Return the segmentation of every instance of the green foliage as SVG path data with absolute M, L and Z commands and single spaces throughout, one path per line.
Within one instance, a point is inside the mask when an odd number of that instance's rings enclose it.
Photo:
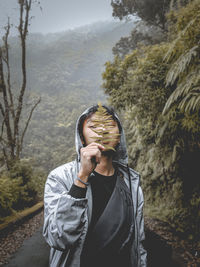
M 123 37 L 119 40 L 113 48 L 113 54 L 119 56 L 120 58 L 124 58 L 125 56 L 126 55 L 130 53 L 139 46 L 144 45 L 150 45 L 154 44 L 159 43 L 165 39 L 165 35 L 163 30 L 156 26 L 149 25 L 143 21 L 140 21 L 136 23 L 135 22 L 134 27 L 129 36 Z
M 113 16 L 118 18 L 121 20 L 125 18 L 129 18 L 129 16 L 135 15 L 139 16 L 142 20 L 148 22 L 148 24 L 152 24 L 160 27 L 165 28 L 168 22 L 166 18 L 166 13 L 170 10 L 176 10 L 187 4 L 192 1 L 186 0 L 133 0 L 112 0 L 111 5 L 113 9 Z
M 160 114 L 169 95 L 169 91 L 165 89 L 165 75 L 168 68 L 168 64 L 163 62 L 163 54 L 165 54 L 169 46 L 165 44 L 159 44 L 161 45 L 148 46 L 139 48 L 128 55 L 121 61 L 117 56 L 113 63 L 108 62 L 106 65 L 106 70 L 103 74 L 105 92 L 111 96 L 110 99 L 111 103 L 118 109 L 125 109 L 134 105 L 136 106 L 138 118 L 142 119 L 146 118 L 146 114 L 148 114 L 148 118 L 150 129 L 155 127 L 154 123 Z
M 105 146 L 105 151 L 107 150 L 111 150 L 115 151 L 116 150 L 112 147 L 107 145 L 106 142 L 108 142 L 118 140 L 120 134 L 112 133 L 113 124 L 112 126 L 113 119 L 111 114 L 110 116 L 102 105 L 101 102 L 100 104 L 99 102 L 97 111 L 95 113 L 95 118 L 94 118 L 91 120 L 93 124 L 92 131 L 96 133 L 99 136 L 95 137 L 93 137 L 91 138 L 95 140 L 94 141 Z
M 130 165 L 141 173 L 142 183 L 145 199 L 145 212 L 150 216 L 159 218 L 169 223 L 187 237 L 196 241 L 200 233 L 197 227 L 200 223 L 199 208 L 199 197 L 200 193 L 199 178 L 200 169 L 199 164 L 200 154 L 199 150 L 200 124 L 200 66 L 199 62 L 200 54 L 199 44 L 200 28 L 200 0 L 194 0 L 184 7 L 171 11 L 167 17 L 169 28 L 167 41 L 155 45 L 137 46 L 133 51 L 124 57 L 115 57 L 113 62 L 107 62 L 105 71 L 103 75 L 105 93 L 109 95 L 109 101 L 123 114 L 126 131 Z
M 0 216 L 2 217 L 6 216 L 10 214 L 12 209 L 12 205 L 16 202 L 17 202 L 17 197 L 18 193 L 20 190 L 20 183 L 22 182 L 21 179 L 15 180 L 14 181 L 9 177 L 4 174 L 5 175 L 1 175 L 0 180 Z
M 199 40 L 200 32 L 200 1 L 198 0 L 193 1 L 185 7 L 178 11 L 172 11 L 168 16 L 170 21 L 176 22 L 175 27 L 171 27 L 170 35 L 173 40 L 169 47 L 169 49 L 164 58 L 164 60 L 170 64 L 170 68 L 166 76 L 166 86 L 176 86 L 169 98 L 164 107 L 163 114 L 169 112 L 172 105 L 176 104 L 180 110 L 187 113 L 194 112 L 198 112 L 200 109 L 200 60 L 199 62 L 200 54 Z
M 111 3 L 113 10 L 113 16 L 118 18 L 121 19 L 130 15 L 137 15 L 144 20 L 150 23 L 155 24 L 160 24 L 163 28 L 166 20 L 165 15 L 166 11 L 168 11 L 170 2 L 170 0 L 164 1 L 166 0 L 134 0 L 136 1 L 128 0 L 112 0 Z
M 190 49 L 190 50 L 185 53 L 187 54 L 182 54 L 172 65 L 167 74 L 166 79 L 166 86 L 173 85 L 177 79 L 186 69 L 189 65 L 190 64 L 192 63 L 194 59 L 197 55 L 198 46 L 195 46 Z M 169 52 L 168 52 L 166 57 L 168 56 Z
M 198 132 L 200 103 L 199 86 L 200 81 L 199 46 L 198 42 L 199 30 L 199 0 L 190 2 L 190 4 L 178 11 L 170 11 L 169 20 L 175 22 L 174 27 L 171 26 L 169 37 L 171 42 L 167 42 L 156 45 L 137 48 L 123 59 L 116 56 L 113 63 L 109 62 L 106 63 L 106 70 L 103 74 L 105 93 L 111 96 L 109 100 L 116 108 L 121 109 L 136 105 L 138 118 L 144 118 L 148 114 L 149 125 L 152 125 L 150 131 L 155 127 L 159 128 L 159 123 L 164 124 L 167 122 L 169 127 L 173 131 L 172 125 L 174 121 L 178 121 L 177 126 L 183 128 L 194 135 Z M 192 127 L 191 123 L 194 116 L 196 119 L 196 127 Z M 187 117 L 188 123 L 185 122 Z
M 76 155 L 74 141 L 75 124 L 78 117 L 86 108 L 100 101 L 105 101 L 105 97 L 100 89 L 101 83 L 101 74 L 104 62 L 112 57 L 112 48 L 115 43 L 121 36 L 129 34 L 132 27 L 132 23 L 112 22 L 111 23 L 105 22 L 83 27 L 72 31 L 68 31 L 61 33 L 45 35 L 37 34 L 29 34 L 27 41 L 27 64 L 28 86 L 29 90 L 25 98 L 24 111 L 22 115 L 22 123 L 25 124 L 26 115 L 30 110 L 30 99 L 33 98 L 37 99 L 40 95 L 42 99 L 40 104 L 37 108 L 34 113 L 25 137 L 24 142 L 22 157 L 30 159 L 34 168 L 43 168 L 47 173 L 54 168 L 60 165 L 75 159 Z M 16 38 L 12 37 L 10 41 L 11 49 L 10 59 L 12 72 L 15 77 L 12 81 L 17 83 L 20 72 L 18 61 L 20 53 L 16 44 Z
M 23 161 L 14 163 L 10 171 L 3 171 L 0 175 L 0 217 L 4 217 L 9 215 L 15 210 L 21 210 L 28 206 L 35 204 L 39 199 L 42 199 L 44 185 L 45 179 L 44 173 L 37 171 L 33 171 L 32 167 L 27 162 Z

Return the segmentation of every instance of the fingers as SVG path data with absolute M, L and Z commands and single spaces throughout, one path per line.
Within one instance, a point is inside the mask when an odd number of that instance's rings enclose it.
M 94 143 L 94 142 L 90 144 L 86 147 L 81 148 L 81 155 L 82 159 L 91 160 L 93 158 L 95 158 L 95 162 L 98 163 L 100 163 L 101 155 L 101 150 L 104 150 L 105 148 L 104 146 L 97 143 Z
M 91 160 L 91 158 L 95 157 L 97 163 L 98 162 L 99 164 L 101 156 L 101 151 L 97 148 L 90 148 L 83 150 L 83 148 L 81 152 L 81 156 L 83 159 L 90 160 Z
M 86 147 L 84 148 L 91 147 L 97 147 L 101 150 L 104 150 L 106 148 L 104 146 L 98 143 L 93 142 L 91 143 Z

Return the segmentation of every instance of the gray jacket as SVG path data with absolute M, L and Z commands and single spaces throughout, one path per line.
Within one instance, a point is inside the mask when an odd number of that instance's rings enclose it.
M 80 119 L 87 111 L 87 109 L 79 118 L 76 125 L 76 130 L 75 139 L 77 155 L 77 160 L 70 162 L 58 167 L 49 173 L 45 186 L 44 197 L 44 218 L 43 235 L 47 243 L 51 246 L 49 262 L 49 267 L 80 267 L 80 257 L 89 225 L 91 220 L 92 204 L 92 197 L 91 186 L 89 185 L 87 189 L 86 198 L 76 199 L 70 196 L 68 192 L 77 176 L 80 166 L 80 148 L 83 146 L 78 132 L 78 127 Z M 132 194 L 134 213 L 135 237 L 131 248 L 132 258 L 136 260 L 138 267 L 146 267 L 146 258 L 147 254 L 141 243 L 145 238 L 144 230 L 143 209 L 143 194 L 140 185 L 140 177 L 138 173 L 129 167 L 130 173 Z M 116 156 L 112 159 L 117 165 L 120 172 L 123 176 L 128 187 L 130 187 L 127 169 L 127 164 L 128 160 L 125 141 L 124 131 L 122 130 L 120 140 L 120 145 L 118 146 Z M 120 123 L 118 118 L 116 114 L 117 121 Z

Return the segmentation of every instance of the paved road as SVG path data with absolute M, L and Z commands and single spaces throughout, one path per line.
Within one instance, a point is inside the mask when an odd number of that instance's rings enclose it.
M 41 226 L 32 237 L 24 241 L 22 246 L 12 257 L 7 265 L 3 265 L 6 267 L 48 267 L 49 247 L 44 240 L 42 236 L 42 228 Z M 146 240 L 144 245 L 147 250 L 148 254 L 148 267 L 183 267 L 188 266 L 180 260 L 177 254 L 173 252 L 170 246 L 156 234 L 146 229 Z
M 42 236 L 42 227 L 35 232 L 35 233 L 32 237 L 27 240 L 24 241 L 22 246 L 10 259 L 8 264 L 4 265 L 6 267 L 48 267 L 49 247 Z

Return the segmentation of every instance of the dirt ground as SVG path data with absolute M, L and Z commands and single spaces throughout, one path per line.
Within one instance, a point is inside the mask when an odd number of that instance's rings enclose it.
M 169 226 L 168 224 L 158 220 L 145 217 L 144 219 L 145 221 L 146 244 L 149 254 L 151 254 L 152 239 L 154 244 L 154 248 L 152 253 L 152 257 L 155 258 L 154 254 L 161 258 L 163 263 L 166 255 L 171 256 L 174 266 L 181 267 L 187 266 L 188 267 L 200 267 L 200 248 L 197 243 L 192 242 L 184 239 L 177 233 L 176 233 L 174 229 Z M 156 267 L 160 265 L 154 264 L 151 266 Z M 165 251 L 162 254 L 162 248 Z M 155 252 L 157 246 L 158 250 Z M 168 265 L 170 267 L 173 265 Z

